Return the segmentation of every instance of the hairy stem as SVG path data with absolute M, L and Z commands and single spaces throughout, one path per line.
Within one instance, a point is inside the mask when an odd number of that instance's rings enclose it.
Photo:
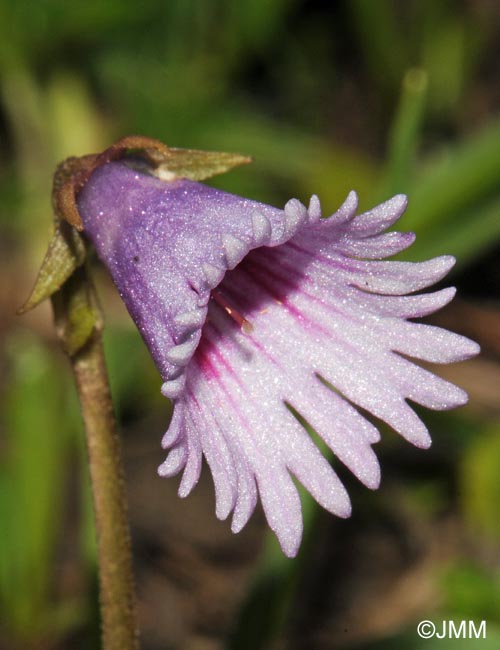
M 55 313 L 56 329 L 69 355 L 76 381 L 85 428 L 98 544 L 101 622 L 102 626 L 103 650 L 139 650 L 139 645 L 136 618 L 136 603 L 132 567 L 131 543 L 127 515 L 127 506 L 120 439 L 116 428 L 98 318 L 92 319 L 96 314 L 92 302 L 92 284 L 84 269 L 79 269 L 52 299 Z
M 95 336 L 74 358 L 73 365 L 85 426 L 98 542 L 101 617 L 102 617 L 103 650 L 135 650 L 139 648 L 135 611 L 135 601 L 130 536 L 129 532 L 120 440 L 116 430 L 102 345 L 100 337 Z

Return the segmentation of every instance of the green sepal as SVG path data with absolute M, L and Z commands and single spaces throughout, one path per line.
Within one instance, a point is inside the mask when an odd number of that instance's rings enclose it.
M 86 250 L 84 242 L 80 234 L 66 223 L 58 222 L 55 227 L 55 231 L 41 266 L 34 286 L 28 299 L 18 311 L 19 315 L 32 309 L 45 299 L 52 295 L 61 288 L 64 283 L 84 261 L 86 256 Z
M 96 331 L 100 331 L 103 325 L 101 313 L 94 287 L 87 274 L 85 268 L 79 268 L 52 297 L 54 312 L 56 332 L 66 353 L 71 357 L 78 353 L 85 345 Z
M 252 159 L 241 154 L 173 148 L 169 147 L 166 151 L 162 152 L 147 150 L 148 156 L 155 162 L 157 166 L 153 173 L 163 180 L 171 180 L 177 177 L 181 177 L 197 181 L 204 180 L 217 175 L 225 173 L 238 166 L 250 163 Z

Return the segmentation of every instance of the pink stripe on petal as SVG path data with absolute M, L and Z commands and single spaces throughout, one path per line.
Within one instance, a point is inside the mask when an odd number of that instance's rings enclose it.
M 233 435 L 237 435 L 241 445 L 245 448 L 247 457 L 253 469 L 267 518 L 271 527 L 276 533 L 285 552 L 290 555 L 295 553 L 301 529 L 300 522 L 300 502 L 297 495 L 296 489 L 286 471 L 284 461 L 281 457 L 280 447 L 276 447 L 274 453 L 269 445 L 275 446 L 275 442 L 268 438 L 268 423 L 264 421 L 260 422 L 255 411 L 255 402 L 248 401 L 249 394 L 245 400 L 239 401 L 237 415 L 241 411 L 248 414 L 253 428 L 249 431 L 241 427 L 233 420 Z M 220 346 L 214 362 L 219 365 L 224 363 Z M 226 379 L 224 383 L 226 389 L 232 392 L 238 389 L 237 383 L 230 385 Z M 289 415 L 283 407 L 283 415 Z M 242 414 L 242 422 L 247 421 Z
M 479 347 L 467 338 L 437 327 L 423 324 L 406 322 L 395 318 L 380 318 L 374 313 L 367 313 L 365 309 L 355 309 L 356 302 L 351 299 L 349 307 L 344 304 L 345 300 L 339 300 L 332 291 L 327 301 L 323 301 L 318 297 L 303 291 L 296 294 L 294 303 L 306 313 L 314 313 L 317 322 L 328 328 L 330 319 L 335 319 L 338 329 L 342 330 L 343 326 L 348 327 L 349 337 L 361 340 L 368 336 L 372 345 L 395 350 L 414 357 L 437 363 L 446 363 L 463 360 L 478 353 Z M 307 289 L 317 290 L 317 286 L 307 280 L 304 284 Z M 449 292 L 445 292 L 439 297 L 445 300 L 449 299 Z M 315 301 L 308 306 L 307 299 Z M 335 336 L 335 330 L 331 329 L 331 335 Z
M 407 296 L 440 280 L 455 262 L 450 256 L 419 263 L 384 261 L 414 242 L 412 233 L 383 232 L 403 214 L 407 199 L 400 195 L 356 217 L 357 197 L 353 191 L 330 219 L 322 219 L 319 199 L 313 196 L 308 207 L 293 199 L 281 210 L 181 179 L 166 183 L 131 170 L 121 163 L 110 163 L 98 171 L 78 197 L 85 229 L 108 268 L 153 355 L 165 382 L 162 391 L 175 400 L 172 422 L 162 444 L 171 450 L 158 472 L 167 477 L 184 469 L 178 493 L 185 497 L 198 481 L 204 455 L 214 478 L 217 517 L 224 518 L 233 510 L 232 530 L 242 529 L 255 507 L 259 492 L 267 519 L 288 556 L 296 554 L 302 530 L 300 500 L 290 471 L 322 506 L 341 516 L 350 515 L 350 501 L 342 483 L 307 433 L 284 404 L 291 403 L 346 466 L 371 489 L 378 486 L 381 470 L 371 445 L 380 438 L 377 428 L 365 418 L 364 410 L 381 419 L 414 444 L 424 447 L 430 444 L 428 432 L 406 399 L 438 410 L 465 403 L 466 393 L 400 355 L 441 363 L 467 358 L 479 350 L 472 341 L 437 328 L 402 320 L 432 313 L 453 298 L 453 288 L 425 295 Z

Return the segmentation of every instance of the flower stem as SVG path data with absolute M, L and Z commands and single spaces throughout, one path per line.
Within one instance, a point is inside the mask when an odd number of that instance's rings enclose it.
M 74 342 L 74 330 L 81 326 L 75 323 L 75 315 L 82 315 L 82 305 L 86 305 L 86 313 L 92 312 L 91 300 L 92 284 L 84 269 L 80 269 L 52 298 L 55 313 L 56 329 L 69 355 L 77 386 L 85 428 L 98 544 L 100 599 L 103 650 L 139 650 L 139 645 L 136 618 L 136 602 L 133 579 L 131 545 L 127 514 L 127 506 L 121 448 L 112 407 L 112 403 L 98 317 L 84 343 L 75 351 L 68 346 L 68 342 Z
M 73 366 L 85 425 L 98 543 L 98 551 L 103 644 L 104 650 L 135 650 L 139 648 L 135 611 L 135 601 L 130 536 L 127 517 L 127 510 L 120 440 L 116 430 L 102 345 L 100 337 L 94 336 L 81 352 L 74 357 Z

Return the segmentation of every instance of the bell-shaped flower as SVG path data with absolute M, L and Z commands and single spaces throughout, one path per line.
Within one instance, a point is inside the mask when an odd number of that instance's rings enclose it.
M 178 494 L 187 497 L 199 479 L 204 455 L 215 484 L 217 517 L 224 519 L 232 512 L 232 530 L 237 533 L 247 522 L 260 498 L 264 512 L 286 555 L 296 555 L 302 535 L 301 506 L 295 477 L 324 508 L 341 517 L 349 517 L 352 508 L 346 489 L 302 423 L 310 425 L 338 459 L 370 489 L 379 486 L 380 468 L 372 446 L 381 436 L 366 412 L 384 421 L 411 443 L 423 449 L 431 444 L 428 430 L 407 401 L 440 411 L 466 403 L 464 391 L 413 362 L 413 358 L 436 363 L 458 362 L 478 353 L 477 344 L 457 334 L 412 320 L 436 311 L 452 299 L 456 290 L 448 288 L 430 293 L 415 293 L 443 279 L 455 262 L 449 255 L 418 263 L 384 260 L 412 245 L 414 234 L 386 231 L 403 213 L 407 200 L 402 194 L 356 217 L 357 199 L 354 191 L 331 217 L 322 219 L 319 199 L 313 195 L 308 208 L 293 199 L 281 210 L 185 179 L 164 180 L 136 171 L 120 161 L 98 167 L 79 195 L 78 208 L 87 234 L 110 273 L 164 380 L 161 392 L 175 403 L 172 420 L 162 442 L 169 455 L 158 471 L 165 478 L 183 471 Z

